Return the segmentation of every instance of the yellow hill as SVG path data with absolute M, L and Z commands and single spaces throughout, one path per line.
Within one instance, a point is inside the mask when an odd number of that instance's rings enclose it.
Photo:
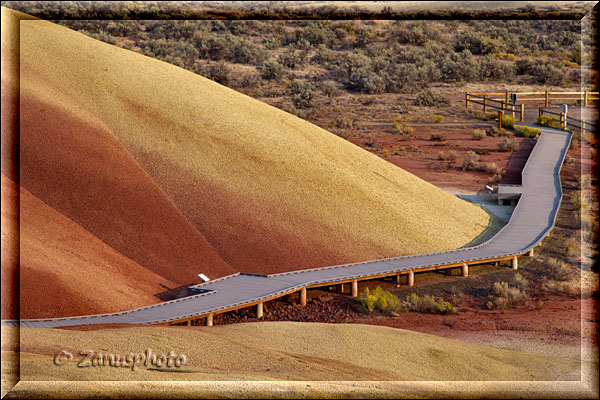
M 336 380 L 404 381 L 419 380 L 449 381 L 454 380 L 528 380 L 580 380 L 580 360 L 531 354 L 476 345 L 399 329 L 357 324 L 329 324 L 286 322 L 261 322 L 211 327 L 142 327 L 77 331 L 73 330 L 21 328 L 20 371 L 22 380 L 180 380 Z M 185 354 L 189 363 L 181 368 L 185 373 L 158 372 L 140 368 L 133 373 L 130 369 L 112 367 L 94 368 L 94 377 L 90 376 L 89 369 L 75 367 L 81 357 L 76 352 L 86 349 L 116 354 L 140 353 L 149 348 L 158 354 L 173 350 L 177 355 Z M 49 368 L 57 344 L 76 355 L 76 361 L 57 368 Z M 10 333 L 10 328 L 2 327 L 3 338 Z M 2 350 L 12 350 L 4 345 Z
M 183 69 L 97 41 L 65 28 L 43 21 L 23 21 L 21 25 L 21 94 L 52 105 L 59 101 L 73 106 L 70 112 L 90 114 L 111 132 L 229 265 L 244 271 L 271 272 L 455 248 L 468 243 L 487 227 L 488 216 L 482 209 L 457 198 L 314 125 Z

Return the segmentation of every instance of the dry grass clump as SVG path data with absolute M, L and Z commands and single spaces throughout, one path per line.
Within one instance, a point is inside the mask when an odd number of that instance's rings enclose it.
M 574 269 L 565 263 L 555 258 L 550 258 L 543 264 L 544 270 L 549 277 L 555 280 L 562 281 L 572 281 L 575 277 L 575 273 Z
M 489 300 L 486 305 L 490 309 L 500 309 L 502 310 L 519 306 L 525 304 L 529 298 L 528 294 L 525 290 L 518 287 L 510 286 L 508 282 L 495 282 L 492 289 L 492 293 L 488 297 Z
M 500 174 L 502 171 L 497 165 L 496 163 L 486 163 L 485 165 L 481 165 L 477 167 L 478 170 L 492 175 Z
M 423 313 L 446 314 L 454 314 L 457 312 L 455 307 L 450 303 L 446 301 L 441 297 L 437 299 L 430 295 L 419 296 L 413 293 L 407 297 L 405 303 L 410 310 Z
M 542 289 L 546 292 L 558 295 L 565 295 L 570 297 L 574 297 L 579 296 L 580 292 L 580 288 L 577 282 L 573 281 L 558 281 L 551 279 L 545 281 L 542 285 Z
M 444 134 L 440 133 L 433 133 L 430 139 L 433 141 L 442 142 L 446 140 L 446 138 Z
M 548 276 L 541 286 L 543 291 L 560 295 L 575 296 L 579 295 L 579 283 L 577 278 L 576 269 L 561 261 L 555 258 L 549 258 L 543 265 L 545 271 Z
M 485 136 L 486 138 L 486 133 L 483 131 L 479 129 L 475 129 L 472 133 L 472 136 L 473 140 L 482 140 Z
M 444 116 L 436 114 L 434 115 L 432 115 L 432 119 L 433 119 L 435 123 L 439 123 L 443 122 L 444 118 Z
M 451 303 L 455 306 L 457 306 L 465 303 L 466 299 L 466 294 L 455 286 L 452 286 L 450 290 L 450 303 Z
M 473 151 L 468 151 L 464 158 L 462 167 L 463 171 L 471 171 L 471 170 L 475 169 L 476 164 L 479 160 L 479 155 Z
M 517 149 L 518 148 L 518 144 L 515 140 L 510 138 L 506 136 L 501 138 L 500 142 L 498 144 L 498 150 L 501 152 L 511 152 Z

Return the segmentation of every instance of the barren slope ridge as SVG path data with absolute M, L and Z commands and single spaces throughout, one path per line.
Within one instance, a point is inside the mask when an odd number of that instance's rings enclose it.
M 486 227 L 489 218 L 483 210 L 456 198 L 332 134 L 300 119 L 180 68 L 99 42 L 64 28 L 40 21 L 26 21 L 21 24 L 21 89 L 35 97 L 52 101 L 61 93 L 81 109 L 101 122 L 206 238 L 222 258 L 236 269 L 251 272 L 270 272 L 327 265 L 384 257 L 454 248 L 466 244 Z

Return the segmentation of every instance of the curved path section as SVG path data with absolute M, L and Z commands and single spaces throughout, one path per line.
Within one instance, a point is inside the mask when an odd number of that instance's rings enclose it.
M 20 325 L 28 327 L 56 327 L 87 324 L 124 323 L 135 324 L 168 324 L 199 318 L 256 304 L 311 287 L 315 287 L 403 274 L 439 269 L 443 269 L 493 261 L 512 259 L 516 267 L 516 256 L 526 253 L 539 244 L 552 228 L 562 199 L 562 191 L 559 173 L 572 136 L 571 132 L 539 127 L 542 132 L 522 172 L 522 185 L 508 185 L 501 188 L 504 194 L 519 196 L 519 200 L 509 221 L 493 238 L 477 246 L 449 251 L 394 258 L 269 275 L 259 275 L 239 273 L 202 284 L 193 286 L 201 293 L 193 296 L 117 313 L 52 319 L 3 320 L 2 325 Z

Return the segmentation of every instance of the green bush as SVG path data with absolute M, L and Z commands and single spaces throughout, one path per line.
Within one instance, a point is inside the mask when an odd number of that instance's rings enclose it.
M 536 125 L 545 126 L 543 127 L 558 128 L 559 126 L 559 121 L 556 117 L 552 116 L 540 116 L 536 119 L 535 123 Z
M 436 298 L 430 295 L 425 295 L 422 297 L 419 296 L 413 293 L 407 297 L 405 302 L 409 310 L 425 313 L 444 314 L 456 314 L 456 308 L 450 303 L 446 301 L 441 298 L 436 299 Z
M 363 311 L 368 312 L 378 311 L 384 313 L 392 315 L 396 315 L 399 313 L 407 311 L 407 307 L 403 304 L 401 300 L 389 292 L 383 290 L 379 285 L 372 291 L 367 287 L 356 299 L 359 308 Z
M 532 128 L 527 126 L 518 126 L 514 128 L 518 136 L 529 137 L 527 138 L 535 137 L 540 134 L 541 134 L 541 130 L 536 128 Z
M 504 115 L 502 118 L 501 127 L 507 129 L 514 129 L 514 125 L 515 121 L 513 117 L 508 115 Z

